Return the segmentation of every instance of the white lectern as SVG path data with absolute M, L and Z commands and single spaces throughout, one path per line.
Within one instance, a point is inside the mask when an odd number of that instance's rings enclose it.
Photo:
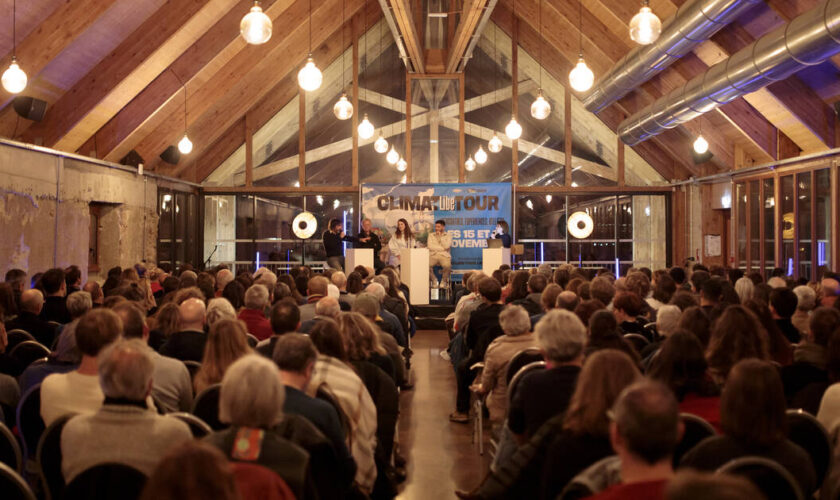
M 482 260 L 482 270 L 485 275 L 491 276 L 493 272 L 498 269 L 503 265 L 510 265 L 511 261 L 511 253 L 510 248 L 484 248 L 482 251 L 483 262 Z
M 400 255 L 400 261 L 401 281 L 407 285 L 410 291 L 411 302 L 415 305 L 425 305 L 429 304 L 429 289 L 430 285 L 429 270 L 429 250 L 426 248 L 418 248 L 414 249 L 402 249 Z
M 360 248 L 356 249 L 346 249 L 345 258 L 345 273 L 348 275 L 359 265 L 372 268 L 374 267 L 373 249 L 369 248 Z

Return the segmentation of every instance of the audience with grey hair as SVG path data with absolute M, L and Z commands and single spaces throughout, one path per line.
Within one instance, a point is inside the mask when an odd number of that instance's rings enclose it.
M 21 308 L 25 311 L 35 314 L 39 314 L 44 305 L 44 297 L 41 291 L 33 288 L 24 291 L 21 296 Z
M 507 336 L 517 336 L 525 334 L 529 332 L 531 327 L 530 317 L 524 307 L 517 305 L 507 305 L 501 312 L 499 316 L 499 323 L 502 330 Z
M 793 291 L 797 298 L 797 309 L 804 311 L 812 311 L 816 306 L 816 293 L 814 289 L 806 285 L 801 285 L 794 288 Z
M 262 285 L 268 290 L 273 290 L 277 282 L 277 276 L 272 272 L 267 270 L 255 278 L 254 284 Z M 260 269 L 265 269 L 264 267 Z
M 341 271 L 335 271 L 331 276 L 331 282 L 341 291 L 346 291 L 347 278 L 345 273 Z
M 385 288 L 379 283 L 373 282 L 366 287 L 364 291 L 372 295 L 381 303 L 387 295 Z
M 226 298 L 220 297 L 218 298 L 213 298 L 208 302 L 205 315 L 208 328 L 220 320 L 227 319 L 236 319 L 236 311 Z
M 97 358 L 100 385 L 104 396 L 111 398 L 121 398 L 136 401 L 144 401 L 151 392 L 154 366 L 151 356 L 151 350 L 141 339 L 127 339 L 118 341 L 106 347 Z
M 250 309 L 263 310 L 269 303 L 269 294 L 267 286 L 259 283 L 255 283 L 245 292 L 244 303 L 245 308 Z M 274 284 L 270 285 L 273 289 Z
M 373 277 L 372 281 L 371 279 L 372 284 L 377 283 L 381 285 L 387 294 L 387 292 L 390 288 L 390 284 L 388 278 L 385 276 L 380 274 Z
M 553 277 L 553 271 L 550 264 L 546 263 L 541 263 L 537 268 L 537 272 L 542 275 L 546 277 L 549 282 L 551 282 Z
M 339 302 L 335 298 L 329 297 L 324 297 L 316 303 L 315 310 L 315 315 L 329 317 L 337 320 L 337 319 L 341 312 Z
M 285 397 L 285 390 L 279 376 L 277 367 L 271 360 L 256 354 L 250 354 L 240 358 L 228 367 L 221 383 L 219 406 L 219 419 L 236 427 L 251 427 L 265 429 L 275 426 L 282 420 Z
M 234 275 L 230 270 L 226 269 L 220 269 L 216 274 L 216 290 L 223 290 L 231 282 L 235 279 Z
M 672 391 L 665 384 L 648 379 L 644 379 L 625 388 L 618 397 L 612 408 L 612 417 L 616 432 L 621 438 L 621 446 L 626 454 L 618 453 L 623 458 L 627 458 L 627 454 L 645 464 L 653 465 L 664 460 L 669 461 L 681 437 L 683 427 L 680 421 L 678 403 Z M 614 448 L 617 443 L 613 440 Z
M 656 330 L 659 335 L 666 337 L 676 331 L 678 327 L 682 312 L 678 306 L 670 304 L 666 304 L 659 308 L 656 315 Z
M 66 300 L 66 307 L 72 319 L 81 318 L 87 311 L 91 310 L 93 306 L 92 297 L 90 293 L 83 291 L 78 291 L 70 294 Z
M 784 278 L 776 276 L 769 278 L 767 284 L 772 288 L 786 288 L 787 284 Z
M 586 329 L 576 314 L 563 309 L 552 309 L 537 324 L 535 330 L 536 339 L 547 360 L 556 363 L 567 363 L 575 360 L 582 355 L 586 339 Z
M 755 286 L 753 282 L 750 278 L 746 277 L 740 277 L 735 283 L 734 288 L 742 304 L 752 298 L 754 291 Z

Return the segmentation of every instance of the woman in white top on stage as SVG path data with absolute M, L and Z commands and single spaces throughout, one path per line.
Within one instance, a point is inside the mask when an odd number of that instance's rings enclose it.
M 402 249 L 415 248 L 415 240 L 409 225 L 406 219 L 402 218 L 398 220 L 396 232 L 394 234 L 390 239 L 388 245 L 390 253 L 389 264 L 395 266 L 400 266 L 400 256 Z

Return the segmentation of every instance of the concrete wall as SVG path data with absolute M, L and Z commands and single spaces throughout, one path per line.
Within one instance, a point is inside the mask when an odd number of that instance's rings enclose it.
M 155 258 L 158 220 L 156 212 L 157 186 L 154 179 L 97 165 L 0 144 L 0 274 L 11 268 L 21 268 L 31 275 L 52 267 L 65 267 L 75 263 L 83 269 L 83 280 L 87 279 L 90 226 L 90 202 L 109 204 L 103 207 L 100 228 L 99 261 L 102 275 L 112 266 L 129 266 L 141 261 L 153 262 Z

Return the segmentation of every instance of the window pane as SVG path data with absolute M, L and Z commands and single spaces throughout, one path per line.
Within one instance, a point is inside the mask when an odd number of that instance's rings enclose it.
M 782 267 L 787 276 L 791 276 L 794 270 L 793 266 L 795 251 L 795 243 L 794 239 L 795 231 L 794 208 L 794 189 L 793 176 L 781 177 L 782 217 L 782 257 Z
M 771 271 L 775 266 L 775 242 L 776 238 L 775 209 L 774 178 L 762 180 L 764 188 L 764 198 L 762 202 L 764 222 L 764 255 L 765 259 L 764 266 L 766 276 L 769 276 Z
M 811 232 L 812 198 L 811 194 L 812 184 L 812 176 L 811 171 L 797 175 L 797 193 L 798 219 L 797 224 L 799 231 L 799 242 L 798 246 L 799 256 L 799 276 L 802 277 L 810 278 L 812 267 L 812 236 Z
M 746 231 L 746 219 L 747 215 L 746 210 L 746 193 L 745 184 L 739 182 L 736 186 L 737 220 L 737 228 L 736 232 L 737 246 L 737 260 L 739 268 L 746 268 L 746 242 L 747 238 Z
M 749 210 L 750 234 L 750 245 L 751 261 L 747 267 L 754 269 L 759 267 L 761 242 L 760 239 L 760 202 L 759 181 L 750 181 L 749 190 L 750 188 L 749 200 L 750 206 Z
M 832 234 L 831 227 L 831 210 L 832 206 L 831 193 L 830 169 L 823 169 L 815 172 L 816 192 L 817 197 L 815 201 L 814 206 L 816 220 L 817 260 L 818 258 L 817 266 L 824 267 L 829 270 L 831 266 L 830 257 L 831 253 L 830 244 Z M 820 276 L 813 276 L 814 280 Z

